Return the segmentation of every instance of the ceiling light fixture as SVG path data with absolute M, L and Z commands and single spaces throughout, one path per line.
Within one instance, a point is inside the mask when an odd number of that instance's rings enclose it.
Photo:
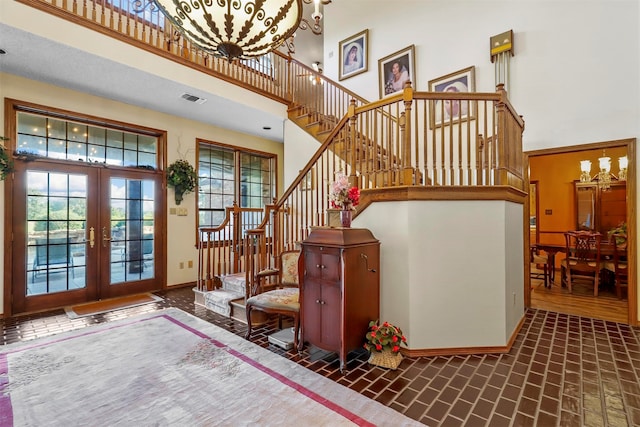
M 302 0 L 152 0 L 169 20 L 180 29 L 184 36 L 204 50 L 216 56 L 226 57 L 230 61 L 236 58 L 247 59 L 262 56 L 278 48 L 297 30 L 302 18 Z
M 598 186 L 601 190 L 606 191 L 610 189 L 612 180 L 626 181 L 627 177 L 628 161 L 628 156 L 618 157 L 619 175 L 617 177 L 611 173 L 611 158 L 607 156 L 605 150 L 603 150 L 603 156 L 598 158 L 599 172 L 592 178 L 590 174 L 592 162 L 589 160 L 584 160 L 580 161 L 580 167 L 581 173 L 580 178 L 580 182 L 586 182 L 597 181 Z

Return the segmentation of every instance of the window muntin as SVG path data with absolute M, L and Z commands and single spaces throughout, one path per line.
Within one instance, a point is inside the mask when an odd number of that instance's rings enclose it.
M 271 203 L 276 194 L 274 157 L 267 155 L 230 148 L 217 146 L 210 143 L 200 142 L 199 147 L 198 164 L 197 168 L 199 180 L 198 208 L 199 212 L 198 219 L 198 227 L 214 227 L 221 224 L 225 216 L 225 208 L 233 205 L 234 201 L 238 201 L 240 208 L 262 208 L 267 204 Z
M 119 130 L 105 128 L 73 121 L 39 115 L 25 112 L 18 112 L 18 134 L 17 153 L 27 154 L 55 159 L 61 159 L 103 163 L 116 166 L 141 167 L 157 168 L 157 152 L 158 142 L 157 137 Z

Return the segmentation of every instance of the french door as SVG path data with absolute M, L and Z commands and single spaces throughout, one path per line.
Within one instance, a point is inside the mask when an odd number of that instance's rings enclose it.
M 163 223 L 160 206 L 162 175 L 155 171 L 131 170 L 124 168 L 105 168 L 101 166 L 47 161 L 25 162 L 17 161 L 16 165 L 12 212 L 14 226 L 12 244 L 12 296 L 14 313 L 29 312 L 102 299 L 160 289 L 164 281 L 164 253 L 159 224 Z

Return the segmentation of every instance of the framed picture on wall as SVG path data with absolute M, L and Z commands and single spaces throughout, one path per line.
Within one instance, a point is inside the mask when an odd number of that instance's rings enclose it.
M 476 117 L 474 103 L 466 100 L 452 100 L 437 101 L 431 111 L 430 118 L 430 122 L 431 128 L 473 119 Z M 429 92 L 448 92 L 455 93 L 475 91 L 475 65 L 467 68 L 454 72 L 433 80 L 429 81 Z
M 414 88 L 416 87 L 415 68 L 415 45 L 411 45 L 403 49 L 378 60 L 379 68 L 379 80 L 380 98 L 403 90 L 406 81 L 411 81 Z
M 343 80 L 355 76 L 368 70 L 368 29 L 367 29 L 344 40 L 339 43 L 339 80 Z

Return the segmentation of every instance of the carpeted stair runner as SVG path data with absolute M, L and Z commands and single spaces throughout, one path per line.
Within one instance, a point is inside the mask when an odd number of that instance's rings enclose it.
M 230 302 L 236 299 L 243 298 L 245 294 L 246 277 L 244 272 L 222 276 L 220 277 L 222 284 L 221 288 L 206 292 L 204 296 L 205 307 L 214 312 L 229 317 L 231 314 L 231 307 Z

